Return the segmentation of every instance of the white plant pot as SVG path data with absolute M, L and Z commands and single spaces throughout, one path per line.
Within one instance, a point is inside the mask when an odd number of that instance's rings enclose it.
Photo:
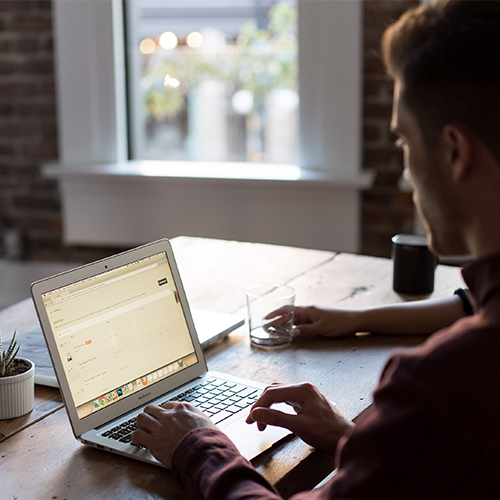
M 25 359 L 31 366 L 29 370 L 23 373 L 14 376 L 4 377 L 0 377 L 0 420 L 15 418 L 28 413 L 34 408 L 34 375 L 35 367 L 32 361 Z

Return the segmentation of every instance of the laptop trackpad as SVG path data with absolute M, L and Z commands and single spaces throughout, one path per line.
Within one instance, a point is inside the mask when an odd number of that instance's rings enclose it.
M 244 457 L 250 460 L 271 447 L 275 443 L 292 432 L 287 429 L 268 425 L 264 431 L 259 431 L 256 423 L 250 424 L 246 424 L 246 416 L 229 423 L 227 426 L 217 425 L 229 438 Z M 278 409 L 281 411 L 294 414 L 292 407 L 285 404 L 273 405 L 273 409 Z
M 291 432 L 287 429 L 272 426 L 268 426 L 263 432 L 259 431 L 256 424 L 247 424 L 244 419 L 239 419 L 221 430 L 225 433 L 244 457 L 250 460 L 269 448 L 278 441 Z

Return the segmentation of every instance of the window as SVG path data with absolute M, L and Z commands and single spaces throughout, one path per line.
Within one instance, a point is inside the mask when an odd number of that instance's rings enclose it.
M 155 144 L 154 134 L 148 139 L 139 105 L 127 106 L 125 54 L 137 51 L 137 43 L 150 36 L 132 31 L 125 48 L 123 0 L 53 0 L 55 49 L 56 53 L 59 144 L 59 163 L 45 169 L 46 175 L 60 179 L 64 224 L 64 241 L 69 244 L 114 245 L 134 245 L 166 236 L 189 235 L 272 243 L 344 251 L 359 250 L 360 206 L 359 190 L 370 185 L 371 175 L 361 171 L 362 0 L 297 0 L 298 16 L 299 106 L 298 165 L 243 162 L 233 161 L 238 158 L 269 160 L 270 153 L 266 151 L 266 126 L 261 127 L 258 148 L 252 149 L 246 144 L 249 136 L 231 103 L 238 88 L 231 88 L 226 100 L 225 123 L 240 120 L 240 126 L 226 126 L 226 134 L 239 132 L 244 147 L 223 150 L 228 161 L 197 162 L 189 160 L 189 126 L 174 134 L 168 126 L 158 133 L 176 135 L 167 151 L 175 160 L 139 160 L 138 152 Z M 175 120 L 185 125 L 193 109 L 188 104 Z M 184 48 L 191 28 L 175 36 Z M 177 1 L 185 16 L 187 7 L 193 0 Z M 274 1 L 260 0 L 258 5 L 267 8 L 266 15 Z M 131 78 L 128 92 L 139 96 Z M 311 221 L 322 221 L 320 232 Z M 232 50 L 237 35 L 232 35 L 233 45 L 223 46 Z M 253 0 L 239 0 L 238 4 L 250 4 Z M 218 0 L 218 4 L 227 6 L 226 0 Z M 168 73 L 171 80 L 182 80 Z M 251 16 L 240 23 L 240 29 Z M 138 68 L 128 70 L 141 74 Z
M 281 163 L 298 163 L 298 155 L 297 8 L 295 0 L 162 0 L 128 0 L 128 20 L 127 25 L 129 72 L 129 109 L 133 110 L 129 117 L 132 121 L 131 156 L 136 159 L 173 160 L 235 161 Z

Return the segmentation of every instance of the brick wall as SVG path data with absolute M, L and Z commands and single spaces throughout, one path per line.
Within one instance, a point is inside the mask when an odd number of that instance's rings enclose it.
M 2 229 L 16 227 L 30 236 L 30 242 L 36 239 L 56 239 L 59 231 L 57 215 L 59 204 L 55 187 L 41 180 L 39 174 L 39 163 L 57 157 L 55 112 L 54 101 L 54 76 L 52 50 L 51 17 L 50 2 L 13 1 L 0 1 L 0 209 Z
M 408 8 L 418 4 L 418 0 L 365 0 L 364 5 L 364 108 L 363 167 L 375 171 L 375 181 L 372 189 L 363 194 L 362 228 L 362 253 L 379 256 L 390 256 L 391 248 L 391 238 L 394 234 L 413 231 L 413 206 L 410 193 L 404 193 L 398 190 L 397 184 L 403 169 L 402 152 L 394 146 L 395 137 L 389 131 L 392 103 L 393 84 L 385 72 L 379 51 L 381 35 L 386 27 L 395 20 Z
M 92 248 L 64 247 L 61 240 L 62 228 L 59 196 L 56 182 L 40 178 L 40 166 L 45 162 L 57 159 L 57 125 L 56 121 L 51 6 L 50 0 L 0 0 L 0 230 L 2 234 L 13 228 L 19 230 L 26 243 L 26 258 L 44 260 L 93 260 L 119 250 L 114 248 Z M 364 113 L 364 167 L 376 171 L 375 185 L 363 195 L 363 221 L 362 252 L 371 255 L 390 256 L 390 237 L 399 232 L 411 232 L 413 212 L 410 195 L 398 192 L 397 182 L 402 170 L 401 152 L 395 148 L 388 129 L 390 119 L 392 95 L 392 84 L 386 76 L 378 52 L 380 37 L 385 26 L 418 0 L 365 0 Z M 0 254 L 4 251 L 0 237 Z
M 109 254 L 111 249 L 64 248 L 61 242 L 61 221 L 59 196 L 55 182 L 41 178 L 40 168 L 43 163 L 57 159 L 57 130 L 55 100 L 55 84 L 53 50 L 51 0 L 0 0 L 0 232 L 3 236 L 9 229 L 16 228 L 26 243 L 26 258 L 44 260 L 58 259 L 77 260 L 90 260 Z M 0 247 L 4 239 L 0 238 Z

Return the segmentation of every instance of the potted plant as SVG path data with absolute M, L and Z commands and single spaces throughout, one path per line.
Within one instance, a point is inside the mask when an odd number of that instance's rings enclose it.
M 17 358 L 20 346 L 17 344 L 15 331 L 9 347 L 6 352 L 3 349 L 0 331 L 0 420 L 14 418 L 30 412 L 34 406 L 34 362 L 23 358 Z

